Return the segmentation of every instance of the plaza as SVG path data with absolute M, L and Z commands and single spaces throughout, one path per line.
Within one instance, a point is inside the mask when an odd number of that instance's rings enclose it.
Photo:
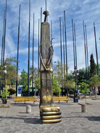
M 68 102 L 68 103 L 63 101 L 59 102 L 61 103 L 55 102 L 54 103 L 55 106 L 59 106 L 61 108 L 62 116 L 62 121 L 59 123 L 45 124 L 41 124 L 39 110 L 39 102 L 34 102 L 36 103 L 30 102 L 26 102 L 25 104 L 22 102 L 17 102 L 16 105 L 12 98 L 8 104 L 10 105 L 10 108 L 0 108 L 0 133 L 35 133 L 58 133 L 100 133 L 100 100 L 95 100 L 87 99 L 87 103 L 90 103 L 90 105 L 87 105 L 87 111 L 86 113 L 82 113 L 81 111 L 81 107 L 78 103 L 74 103 L 72 98 Z M 32 109 L 31 113 L 29 114 L 26 113 L 26 105 L 31 105 L 31 109 Z M 81 99 L 80 98 L 79 103 L 84 103 L 85 101 L 85 99 Z

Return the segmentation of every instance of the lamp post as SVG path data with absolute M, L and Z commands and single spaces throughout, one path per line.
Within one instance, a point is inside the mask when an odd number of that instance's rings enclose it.
M 75 76 L 75 85 L 74 96 L 74 100 L 73 98 L 74 102 L 78 102 L 78 98 L 77 85 L 77 76 L 79 73 L 77 69 L 75 68 L 77 67 L 75 67 L 73 75 Z

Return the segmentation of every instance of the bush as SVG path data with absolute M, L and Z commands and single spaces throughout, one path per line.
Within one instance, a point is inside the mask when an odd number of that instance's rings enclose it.
M 9 95 L 9 91 L 7 90 L 7 86 L 6 84 L 4 89 L 3 87 L 3 90 L 1 94 L 0 95 L 1 97 L 2 95 L 2 98 L 8 97 L 6 96 Z
M 10 88 L 9 90 L 8 88 L 9 95 L 12 95 L 16 93 L 16 91 L 14 89 Z

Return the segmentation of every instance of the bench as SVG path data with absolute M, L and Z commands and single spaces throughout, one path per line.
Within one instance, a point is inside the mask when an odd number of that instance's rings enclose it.
M 57 102 L 64 101 L 68 102 L 69 100 L 67 96 L 53 96 L 53 101 L 59 101 Z
M 15 103 L 19 101 L 24 101 L 24 103 L 27 101 L 34 101 L 35 103 L 36 99 L 35 101 L 35 97 L 15 97 L 14 99 Z

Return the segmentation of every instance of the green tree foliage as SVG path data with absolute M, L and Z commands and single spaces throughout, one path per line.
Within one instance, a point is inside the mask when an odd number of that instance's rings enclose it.
M 81 82 L 79 88 L 81 93 L 86 94 L 88 94 L 90 92 L 89 85 L 87 83 L 83 82 Z
M 7 88 L 7 86 L 6 84 L 4 89 L 3 87 L 3 90 L 1 94 L 0 95 L 1 96 L 3 97 L 1 98 L 6 98 L 9 94 L 9 92 Z
M 54 66 L 53 73 L 53 77 L 56 78 L 56 79 L 60 85 L 61 87 L 63 85 L 63 81 L 64 77 L 63 79 L 64 75 L 64 65 L 63 64 L 61 65 L 62 64 L 58 61 Z
M 64 86 L 65 84 L 65 88 L 67 88 L 68 96 L 70 91 L 74 92 L 75 86 L 75 84 L 74 79 L 70 79 L 70 80 L 65 81 Z
M 15 57 L 9 57 L 11 58 L 6 58 L 6 71 L 7 69 L 6 80 L 8 85 L 14 85 L 16 80 L 16 63 L 17 61 Z M 2 65 L 0 65 L 0 78 L 2 78 L 3 79 L 2 82 L 4 85 L 4 69 L 3 71 L 4 66 Z
M 81 94 L 82 92 L 85 96 L 85 104 L 86 102 L 86 95 L 84 94 L 88 94 L 90 92 L 89 85 L 87 83 L 83 82 L 81 82 L 79 87 Z
M 78 84 L 82 82 L 87 82 L 89 80 L 90 70 L 88 66 L 88 70 L 86 74 L 86 70 L 83 68 L 84 69 L 79 69 L 78 80 Z
M 40 89 L 40 77 L 37 77 L 35 80 L 35 87 L 36 89 Z
M 96 73 L 96 65 L 94 61 L 93 54 L 91 54 L 90 59 L 90 77 L 93 77 Z
M 27 92 L 28 88 L 28 73 L 23 69 L 21 73 L 21 77 L 19 81 L 19 84 L 22 85 L 23 85 L 22 90 L 22 92 Z M 31 84 L 31 80 L 29 80 L 29 84 Z
M 32 69 L 34 68 L 30 68 L 30 78 L 32 81 L 32 76 L 34 81 L 38 76 L 38 71 L 40 71 L 36 68 Z
M 94 76 L 90 78 L 89 83 L 90 86 L 92 87 L 96 87 L 100 86 L 100 77 L 98 75 L 94 75 Z
M 23 69 L 21 73 L 21 76 L 19 77 L 21 77 L 19 81 L 19 84 L 22 85 L 23 85 L 23 87 L 29 86 L 28 85 L 28 73 Z
M 53 93 L 57 94 L 56 95 L 60 94 L 61 90 L 60 87 L 61 89 L 62 85 L 63 87 L 66 79 L 66 75 L 64 75 L 64 64 L 60 65 L 62 64 L 58 61 L 59 62 L 55 62 L 57 63 L 52 66 L 54 66 L 52 79 Z M 55 80 L 55 84 L 54 82 Z M 66 66 L 65 65 L 65 67 L 66 67 Z M 57 87 L 56 88 L 56 86 L 57 86 Z
M 61 91 L 60 86 L 58 82 L 56 77 L 55 76 L 52 80 L 52 84 L 53 94 L 58 95 L 59 95 Z
M 89 84 L 92 88 L 93 86 L 95 90 L 95 97 L 97 95 L 96 88 L 96 87 L 100 86 L 100 77 L 98 75 L 94 75 L 94 76 L 90 78 Z

